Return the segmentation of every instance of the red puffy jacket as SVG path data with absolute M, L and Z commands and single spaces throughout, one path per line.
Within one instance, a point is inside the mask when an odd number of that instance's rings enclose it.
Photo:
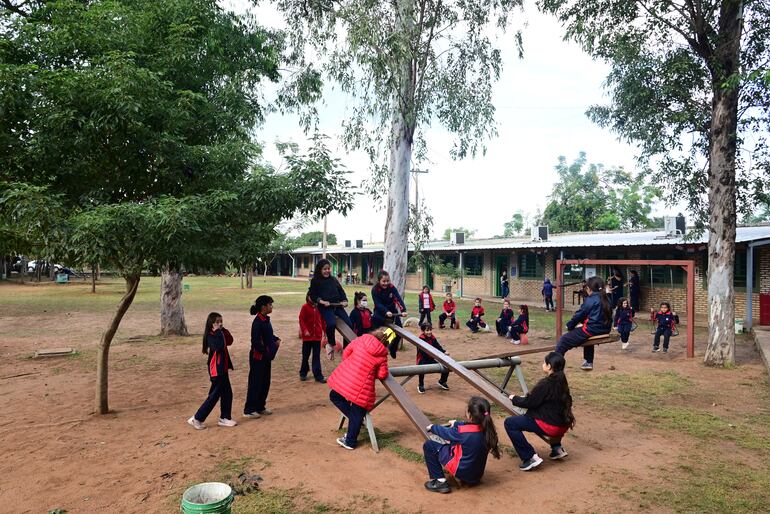
M 349 401 L 369 411 L 373 408 L 375 401 L 375 379 L 385 379 L 389 373 L 387 362 L 388 349 L 378 339 L 369 334 L 364 334 L 351 342 L 343 351 L 343 359 L 328 379 L 328 385 L 334 390 Z

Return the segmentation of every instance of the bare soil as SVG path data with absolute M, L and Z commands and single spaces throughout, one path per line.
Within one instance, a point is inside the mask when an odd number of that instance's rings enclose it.
M 573 389 L 578 426 L 564 440 L 570 457 L 561 462 L 546 461 L 536 472 L 520 473 L 517 459 L 505 453 L 500 460 L 490 459 L 482 486 L 458 489 L 447 495 L 430 494 L 422 486 L 428 475 L 423 464 L 412 462 L 386 449 L 375 455 L 365 441 L 354 451 L 346 451 L 335 443 L 339 414 L 329 401 L 327 385 L 298 381 L 300 342 L 297 337 L 296 308 L 282 308 L 278 300 L 272 324 L 284 343 L 274 364 L 269 406 L 275 414 L 256 420 L 241 419 L 248 370 L 247 355 L 251 319 L 243 310 L 222 312 L 236 342 L 232 348 L 235 428 L 217 427 L 218 407 L 207 421 L 208 430 L 197 432 L 185 423 L 205 397 L 209 385 L 198 337 L 158 339 L 158 311 L 130 309 L 111 351 L 110 402 L 113 414 L 93 416 L 95 347 L 111 312 L 39 312 L 0 314 L 0 397 L 5 408 L 0 420 L 0 512 L 46 512 L 59 507 L 70 512 L 173 512 L 186 486 L 217 478 L 226 464 L 245 457 L 247 469 L 265 478 L 262 487 L 305 495 L 305 504 L 326 504 L 338 509 L 410 512 L 619 512 L 639 509 L 633 486 L 655 486 L 659 468 L 673 465 L 689 445 L 652 430 L 643 430 L 619 414 L 608 418 L 579 400 L 582 391 Z M 721 399 L 742 388 L 729 373 L 711 373 L 704 379 L 701 358 L 686 360 L 683 337 L 674 340 L 669 355 L 651 354 L 646 329 L 632 335 L 632 351 L 622 352 L 617 344 L 598 347 L 594 375 L 649 369 L 674 369 L 711 391 L 704 400 L 714 403 L 714 411 L 721 414 L 740 407 Z M 465 403 L 475 390 L 452 375 L 449 380 L 451 391 L 439 391 L 432 376 L 426 377 L 427 395 L 416 394 L 416 380 L 405 387 L 415 401 L 426 413 L 443 418 L 463 417 Z M 467 330 L 436 330 L 439 339 L 455 358 L 462 359 L 505 351 L 513 345 L 491 333 L 471 335 Z M 383 432 L 398 432 L 398 444 L 421 453 L 421 440 L 392 399 L 373 412 L 375 425 Z M 68 346 L 78 348 L 78 356 L 43 360 L 29 358 L 38 349 Z M 201 330 L 207 311 L 193 308 L 185 311 L 190 331 Z M 528 383 L 535 384 L 540 355 L 525 356 Z M 764 372 L 754 355 L 741 355 L 750 377 Z M 408 347 L 390 366 L 413 364 L 415 351 Z M 580 350 L 568 353 L 569 373 L 579 373 Z M 0 294 L 23 295 L 27 286 L 3 286 Z M 550 344 L 535 327 L 530 336 L 531 345 Z M 496 423 L 502 444 L 510 445 L 498 414 Z M 549 449 L 536 438 L 531 439 L 542 457 Z M 327 376 L 336 363 L 323 361 Z

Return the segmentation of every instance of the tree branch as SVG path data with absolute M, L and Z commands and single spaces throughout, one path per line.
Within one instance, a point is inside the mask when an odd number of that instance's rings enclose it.
M 15 4 L 10 0 L 0 0 L 0 7 L 4 8 L 18 15 L 26 17 L 30 14 L 22 9 L 29 4 L 30 0 L 26 0 Z

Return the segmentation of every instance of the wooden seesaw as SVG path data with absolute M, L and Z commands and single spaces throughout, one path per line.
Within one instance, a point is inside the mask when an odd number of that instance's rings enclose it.
M 403 387 L 414 375 L 438 373 L 447 370 L 454 373 L 476 389 L 479 393 L 511 415 L 524 414 L 525 410 L 512 405 L 506 388 L 511 377 L 515 372 L 524 395 L 529 391 L 520 367 L 522 355 L 553 351 L 555 346 L 522 349 L 467 361 L 459 362 L 439 351 L 409 331 L 394 324 L 388 324 L 388 328 L 392 329 L 398 336 L 412 344 L 435 360 L 438 364 L 391 368 L 388 377 L 381 381 L 388 393 L 375 404 L 373 410 L 389 397 L 393 397 L 407 417 L 425 439 L 437 439 L 435 435 L 429 433 L 426 427 L 432 423 L 409 397 Z M 497 385 L 481 373 L 480 368 L 508 367 L 509 369 L 501 385 Z M 357 337 L 348 325 L 338 318 L 336 324 L 337 331 L 349 342 Z M 608 335 L 590 338 L 585 345 L 597 345 L 615 341 L 619 338 Z M 378 449 L 370 413 L 368 413 L 365 421 L 374 451 Z M 546 436 L 539 437 L 550 444 L 556 444 L 561 438 L 556 439 Z M 407 377 L 400 384 L 394 376 L 402 376 Z M 342 415 L 339 428 L 343 427 L 345 419 Z

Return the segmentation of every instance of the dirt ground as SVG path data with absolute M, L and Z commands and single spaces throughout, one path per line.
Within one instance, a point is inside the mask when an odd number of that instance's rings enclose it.
M 251 318 L 244 309 L 222 309 L 226 325 L 236 338 L 232 348 L 235 428 L 217 427 L 218 407 L 207 421 L 208 430 L 197 432 L 185 423 L 205 397 L 208 383 L 199 337 L 162 339 L 157 337 L 158 312 L 151 309 L 130 309 L 111 351 L 110 402 L 113 414 L 93 416 L 95 346 L 111 312 L 71 310 L 65 305 L 50 312 L 12 307 L 0 309 L 0 397 L 6 407 L 0 421 L 0 512 L 43 512 L 59 508 L 71 512 L 174 512 L 185 487 L 197 482 L 217 479 L 225 469 L 238 465 L 263 477 L 262 488 L 292 497 L 310 511 L 477 512 L 614 512 L 640 510 L 637 495 L 627 494 L 634 484 L 653 487 L 660 482 L 660 470 L 673 465 L 694 443 L 673 444 L 667 434 L 643 428 L 621 415 L 608 415 L 583 400 L 582 383 L 603 375 L 647 369 L 676 371 L 725 395 L 737 388 L 733 374 L 705 373 L 700 358 L 689 360 L 684 355 L 684 337 L 674 338 L 669 355 L 649 353 L 649 335 L 633 335 L 631 351 L 622 352 L 617 344 L 598 347 L 594 373 L 572 384 L 578 426 L 564 440 L 570 457 L 561 462 L 546 461 L 536 472 L 522 473 L 517 468 L 519 461 L 505 452 L 500 460 L 490 459 L 481 487 L 457 489 L 448 495 L 431 494 L 422 488 L 427 476 L 424 466 L 385 448 L 376 455 L 364 440 L 355 451 L 347 451 L 336 445 L 338 413 L 328 400 L 328 386 L 298 380 L 300 342 L 297 337 L 296 307 L 276 307 L 272 322 L 283 343 L 273 367 L 273 381 L 268 403 L 275 415 L 256 420 L 241 419 L 248 370 L 247 355 Z M 444 419 L 461 417 L 473 389 L 452 375 L 449 380 L 451 391 L 439 391 L 432 376 L 426 377 L 427 395 L 416 394 L 416 380 L 405 386 L 413 399 L 426 413 Z M 465 330 L 436 330 L 439 340 L 457 360 L 504 351 L 512 346 L 492 333 L 472 335 Z M 421 452 L 421 440 L 392 399 L 373 412 L 374 424 L 383 433 L 395 432 L 398 445 Z M 74 357 L 43 360 L 30 358 L 36 349 L 75 346 L 80 353 Z M 765 373 L 756 356 L 747 349 L 740 357 L 746 380 Z M 192 332 L 200 332 L 208 310 L 194 305 L 185 312 Z M 0 305 L 36 286 L 3 285 L 0 289 Z M 526 378 L 531 386 L 538 379 L 539 355 L 524 357 Z M 581 373 L 579 350 L 568 354 L 569 376 Z M 390 366 L 413 364 L 415 352 L 409 347 Z M 501 443 L 511 445 L 502 428 L 503 415 L 495 413 Z M 536 328 L 530 335 L 532 345 L 549 343 Z M 644 511 L 668 511 L 664 505 L 644 505 Z M 547 453 L 547 446 L 532 438 L 541 456 Z M 716 413 L 724 407 L 722 400 L 713 402 Z M 335 363 L 324 361 L 328 376 Z M 702 356 L 704 341 L 695 344 Z M 281 510 L 263 506 L 261 512 Z

